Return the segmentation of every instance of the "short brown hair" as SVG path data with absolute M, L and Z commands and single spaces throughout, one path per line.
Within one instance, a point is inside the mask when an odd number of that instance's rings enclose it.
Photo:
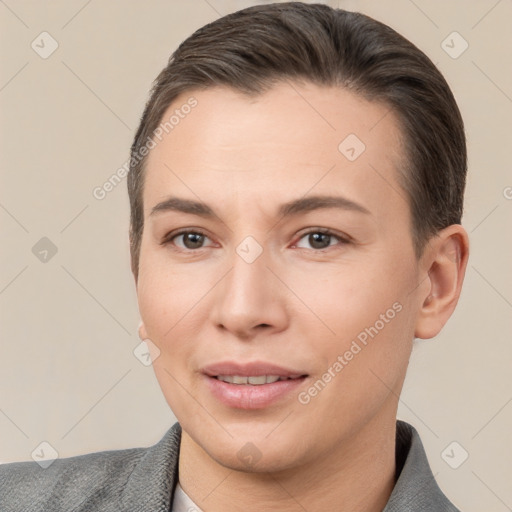
M 144 225 L 143 205 L 144 165 L 147 158 L 136 158 L 142 146 L 150 139 L 162 120 L 164 113 L 180 93 L 217 86 L 227 86 L 250 96 L 261 95 L 278 82 L 288 79 L 308 82 L 322 86 L 337 86 L 349 89 L 367 99 L 388 105 L 399 119 L 404 144 L 406 164 L 398 176 L 410 203 L 413 230 L 412 235 L 417 257 L 421 256 L 426 241 L 440 229 L 461 222 L 467 163 L 467 151 L 462 117 L 447 82 L 429 58 L 413 44 L 388 26 L 362 14 L 332 8 L 326 5 L 289 2 L 254 6 L 227 15 L 199 29 L 180 44 L 154 82 L 132 145 L 128 183 L 131 213 L 130 224 L 130 246 L 133 272 L 137 279 L 141 239 Z

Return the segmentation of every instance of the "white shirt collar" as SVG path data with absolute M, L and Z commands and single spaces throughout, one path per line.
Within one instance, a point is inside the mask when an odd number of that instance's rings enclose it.
M 172 505 L 171 512 L 203 512 L 192 500 L 185 492 L 181 486 L 178 481 L 175 491 Z

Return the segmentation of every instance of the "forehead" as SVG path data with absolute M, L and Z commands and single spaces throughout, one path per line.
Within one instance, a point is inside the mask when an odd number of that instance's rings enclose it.
M 400 130 L 394 114 L 386 104 L 368 101 L 346 89 L 285 82 L 258 96 L 250 97 L 230 88 L 218 87 L 181 94 L 170 106 L 161 120 L 162 133 L 148 156 L 144 204 L 146 211 L 166 194 L 178 188 L 190 198 L 195 191 L 199 195 L 222 195 L 223 191 L 249 194 L 253 191 L 255 199 L 267 190 L 269 197 L 279 192 L 292 196 L 303 195 L 309 188 L 324 192 L 340 185 L 355 195 L 362 186 L 377 196 L 390 187 L 398 194 L 397 170 L 403 155 Z M 194 103 L 194 108 L 183 107 Z

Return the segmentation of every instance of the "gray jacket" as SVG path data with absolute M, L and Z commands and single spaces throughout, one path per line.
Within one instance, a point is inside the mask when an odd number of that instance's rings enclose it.
M 35 462 L 19 462 L 0 465 L 0 512 L 169 512 L 178 480 L 178 461 L 181 432 L 180 423 L 175 423 L 158 443 L 150 447 L 98 452 L 56 460 L 44 470 Z M 402 421 L 397 421 L 397 436 L 396 453 L 398 480 L 383 512 L 460 512 L 447 499 L 438 486 L 431 471 L 418 433 L 412 426 Z

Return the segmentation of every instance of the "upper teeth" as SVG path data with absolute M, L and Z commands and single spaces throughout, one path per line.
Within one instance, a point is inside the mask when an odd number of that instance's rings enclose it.
M 235 384 L 245 384 L 260 385 L 268 383 L 273 383 L 279 380 L 287 380 L 289 377 L 282 377 L 274 375 L 249 376 L 225 375 L 218 375 L 217 378 L 218 379 L 228 383 Z

